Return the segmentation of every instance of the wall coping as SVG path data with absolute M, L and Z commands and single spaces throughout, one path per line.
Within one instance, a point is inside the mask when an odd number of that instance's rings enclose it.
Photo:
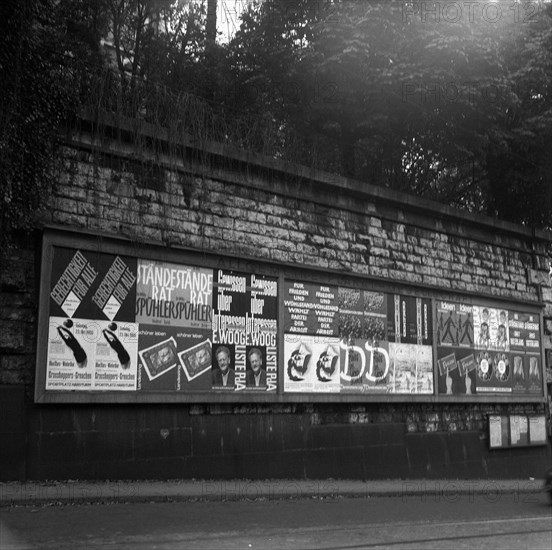
M 244 165 L 262 172 L 275 173 L 291 177 L 296 180 L 305 180 L 335 191 L 346 192 L 351 195 L 389 204 L 427 215 L 436 220 L 456 221 L 468 226 L 476 226 L 495 232 L 506 233 L 524 239 L 552 244 L 552 232 L 528 227 L 481 214 L 464 211 L 428 199 L 378 186 L 367 182 L 346 177 L 286 161 L 265 156 L 223 143 L 206 140 L 197 140 L 182 132 L 175 136 L 175 130 L 159 127 L 139 119 L 133 119 L 120 115 L 104 112 L 89 112 L 82 113 L 81 122 L 105 131 L 109 129 L 132 143 L 132 135 L 139 133 L 145 138 L 163 145 L 171 144 L 173 150 L 175 142 L 182 150 L 200 153 L 204 159 L 210 158 Z M 70 144 L 75 145 L 74 134 Z

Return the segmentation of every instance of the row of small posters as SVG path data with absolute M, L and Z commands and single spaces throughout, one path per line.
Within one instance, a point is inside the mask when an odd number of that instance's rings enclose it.
M 293 281 L 286 281 L 284 289 L 284 353 L 286 358 L 284 384 L 284 392 L 300 392 L 414 394 L 433 394 L 432 325 L 431 302 L 427 299 Z
M 49 294 L 49 324 L 45 390 L 68 391 L 189 392 L 202 391 L 233 392 L 276 392 L 278 387 L 278 334 L 284 324 L 283 392 L 414 394 L 463 394 L 489 392 L 542 393 L 539 316 L 438 301 L 436 324 L 432 317 L 432 303 L 429 299 L 289 280 L 283 282 L 283 315 L 278 315 L 279 290 L 277 277 L 192 266 L 66 248 L 54 247 Z M 437 338 L 436 374 L 434 378 L 433 337 Z
M 49 330 L 45 390 L 190 392 L 209 390 L 259 392 L 275 392 L 277 387 L 277 278 L 190 266 L 55 247 L 52 265 L 49 301 Z
M 491 393 L 540 394 L 543 388 L 540 347 L 540 325 L 539 316 L 535 314 L 515 312 L 504 309 L 439 301 L 437 305 L 437 338 L 438 390 L 440 394 L 452 394 Z

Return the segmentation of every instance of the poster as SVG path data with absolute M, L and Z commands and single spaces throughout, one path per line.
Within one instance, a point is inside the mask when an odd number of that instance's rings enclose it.
M 214 360 L 210 374 L 211 387 L 215 389 L 255 392 L 274 392 L 277 388 L 277 336 L 278 322 L 277 311 L 278 295 L 276 278 L 218 269 L 215 273 L 213 285 L 213 326 L 212 339 Z
M 512 383 L 513 392 L 519 394 L 543 394 L 542 364 L 540 351 L 541 347 L 540 334 L 540 320 L 538 315 L 518 312 L 511 312 L 509 322 L 509 338 L 511 349 Z
M 489 417 L 489 442 L 490 448 L 496 448 L 507 447 L 509 444 L 509 416 L 491 415 Z
M 475 346 L 478 349 L 493 350 L 506 352 L 510 351 L 509 334 L 508 328 L 509 326 L 508 311 L 504 309 L 498 309 L 485 306 L 473 306 L 474 318 L 474 324 Z
M 285 363 L 284 390 L 290 392 L 309 392 L 334 393 L 340 391 L 340 339 L 333 337 L 327 337 L 287 334 L 284 340 L 284 359 Z
M 139 357 L 139 391 L 200 391 L 210 389 L 210 341 L 212 322 L 212 270 L 208 269 L 166 262 L 139 259 L 137 263 L 137 277 L 135 311 L 136 321 L 139 325 L 138 341 Z M 191 364 L 192 357 L 188 355 L 190 349 L 196 349 L 196 345 L 207 349 L 200 368 L 198 362 Z
M 465 304 L 460 304 L 442 301 L 437 301 L 437 345 L 464 348 L 474 348 L 473 306 Z
M 437 385 L 438 393 L 448 395 L 471 395 L 476 393 L 476 374 L 477 368 L 476 357 L 473 350 L 464 348 L 451 348 L 447 346 L 438 348 L 437 361 L 437 374 L 438 380 Z
M 284 332 L 289 333 L 334 336 L 338 336 L 338 287 L 286 280 L 284 284 Z
M 528 417 L 524 415 L 510 415 L 510 446 L 527 446 L 529 443 L 529 431 Z
M 389 374 L 390 380 L 390 391 L 393 393 L 433 394 L 433 373 L 432 350 L 431 346 L 425 346 L 414 344 L 389 343 L 390 370 Z
M 387 309 L 388 313 L 388 338 L 390 342 L 401 343 L 408 343 L 422 345 L 431 345 L 433 341 L 432 313 L 431 300 L 411 296 L 393 295 L 388 295 L 388 305 Z
M 529 441 L 531 445 L 547 445 L 546 423 L 546 419 L 544 415 L 538 416 L 529 416 Z
M 134 309 L 136 270 L 136 259 L 56 247 L 52 264 L 51 287 L 49 294 L 49 318 L 45 389 L 64 391 L 136 391 L 138 378 L 137 360 L 138 327 L 134 320 Z
M 388 342 L 362 339 L 341 340 L 340 349 L 341 377 L 341 388 L 343 393 L 389 393 L 393 391 L 390 385 L 390 367 L 389 346 Z

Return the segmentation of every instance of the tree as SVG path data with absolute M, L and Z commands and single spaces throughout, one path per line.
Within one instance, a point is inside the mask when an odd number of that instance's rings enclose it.
M 0 219 L 1 248 L 4 253 L 14 244 L 14 240 L 21 231 L 32 229 L 36 219 L 36 213 L 47 201 L 54 178 L 54 160 L 59 131 L 68 115 L 76 109 L 81 88 L 80 74 L 73 54 L 79 50 L 77 42 L 69 31 L 62 13 L 62 5 L 54 0 L 9 0 L 3 4 L 2 29 L 0 36 L 0 151 L 0 192 L 2 203 Z
M 541 184 L 532 179 L 521 185 L 521 173 L 535 173 L 525 161 L 522 166 L 514 149 L 524 150 L 519 135 L 534 135 L 537 126 L 541 142 L 549 117 L 543 106 L 537 120 L 528 112 L 548 94 L 548 34 L 551 24 L 545 10 L 529 24 L 523 24 L 511 3 L 501 1 L 492 8 L 502 15 L 493 18 L 488 5 L 478 12 L 467 10 L 458 18 L 458 2 L 436 1 L 437 15 L 430 16 L 431 3 L 382 0 L 316 3 L 317 9 L 310 8 L 308 2 L 271 0 L 251 7 L 231 45 L 235 80 L 243 90 L 252 90 L 242 106 L 254 112 L 268 112 L 280 131 L 283 155 L 292 147 L 304 163 L 316 163 L 309 152 L 323 143 L 324 168 L 401 191 L 410 192 L 474 211 L 483 211 L 525 223 L 527 215 L 506 210 L 506 204 L 520 204 L 515 197 L 530 188 L 541 198 L 548 194 L 544 175 L 550 172 L 535 140 L 530 147 L 532 162 L 539 170 Z M 509 164 L 498 160 L 507 156 L 517 174 L 511 173 L 512 202 L 506 197 L 503 171 Z M 537 93 L 527 91 L 527 70 L 539 83 Z M 513 112 L 524 120 L 512 124 Z

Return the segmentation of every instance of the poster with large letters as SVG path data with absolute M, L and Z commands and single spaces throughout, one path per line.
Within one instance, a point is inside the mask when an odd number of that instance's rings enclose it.
M 213 302 L 213 365 L 211 370 L 212 384 L 213 388 L 229 391 L 264 392 L 275 392 L 277 388 L 277 302 L 278 298 L 276 278 L 216 269 L 214 281 Z

